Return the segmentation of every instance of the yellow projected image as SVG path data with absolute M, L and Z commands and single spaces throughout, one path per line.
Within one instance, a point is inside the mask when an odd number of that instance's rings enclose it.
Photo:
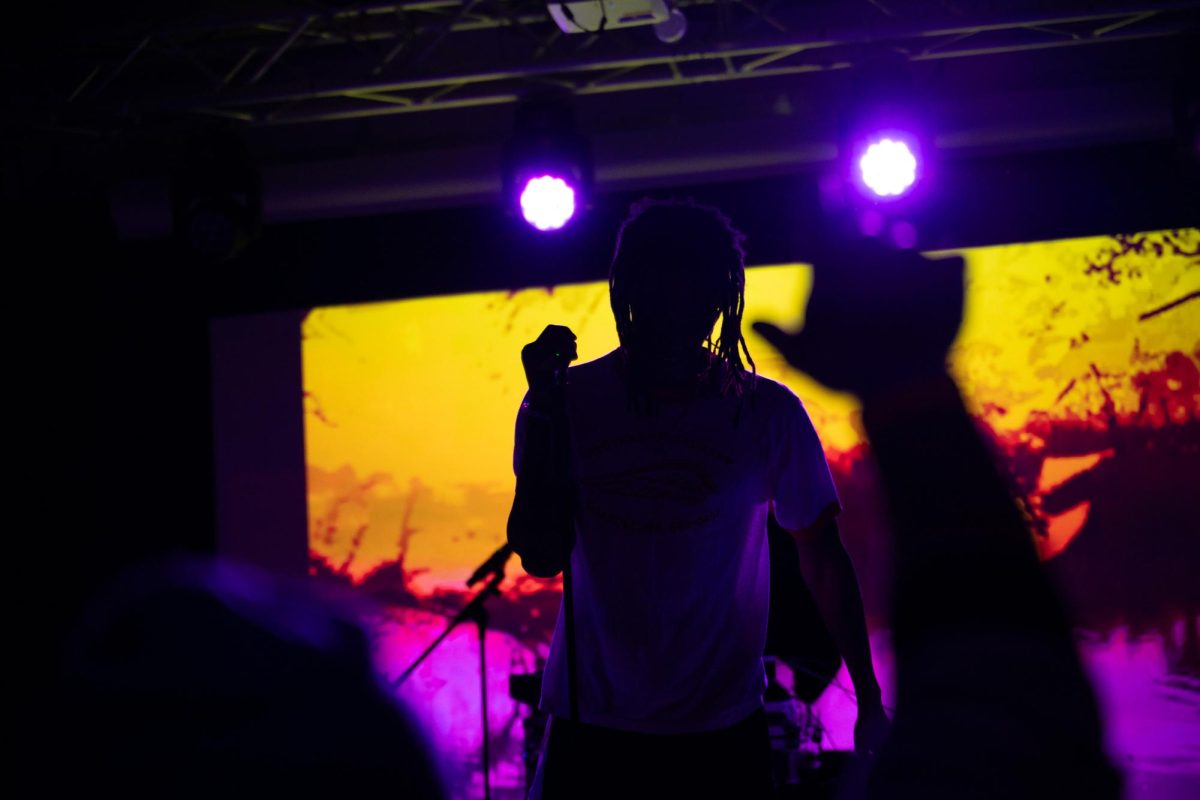
M 515 412 L 525 388 L 519 351 L 549 323 L 567 324 L 577 335 L 580 362 L 600 357 L 618 345 L 605 282 L 315 309 L 305 321 L 303 354 L 311 550 L 333 571 L 358 582 L 382 564 L 397 561 L 413 575 L 411 589 L 421 596 L 446 583 L 457 584 L 502 541 L 514 483 L 511 463 Z M 1195 389 L 1186 387 L 1200 347 L 1199 302 L 1165 307 L 1200 290 L 1200 271 L 1195 266 L 1200 234 L 1190 231 L 992 247 L 964 251 L 968 271 L 966 317 L 952 363 L 972 409 L 999 437 L 1027 443 L 1045 435 L 1032 424 L 1039 418 L 1084 421 L 1110 404 L 1118 415 L 1136 414 L 1150 392 L 1167 393 L 1145 413 L 1164 422 L 1193 420 L 1197 415 Z M 812 278 L 808 266 L 794 265 L 747 269 L 744 331 L 759 373 L 789 385 L 804 401 L 835 466 L 853 455 L 862 443 L 854 398 L 829 391 L 792 370 L 749 329 L 756 318 L 799 327 Z M 1058 484 L 1085 463 L 1069 452 L 1064 463 L 1051 462 L 1041 484 Z M 1177 377 L 1134 379 L 1168 369 L 1183 370 Z M 1168 362 L 1172 352 L 1189 364 Z

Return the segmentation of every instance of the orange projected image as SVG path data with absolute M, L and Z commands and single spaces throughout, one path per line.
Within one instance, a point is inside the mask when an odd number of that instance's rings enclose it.
M 1161 698 L 1163 719 L 1150 724 L 1152 686 L 1183 660 L 1196 625 L 1196 522 L 1200 515 L 1200 293 L 1200 229 L 968 249 L 966 318 L 952 355 L 951 367 L 980 426 L 989 435 L 1029 510 L 1031 533 L 1047 566 L 1055 572 L 1082 628 L 1091 632 L 1086 651 L 1108 719 L 1114 754 L 1164 764 L 1179 756 L 1171 742 L 1200 740 L 1199 705 L 1180 708 Z M 469 575 L 502 544 L 514 489 L 513 442 L 516 413 L 526 387 L 519 352 L 551 322 L 568 326 L 578 337 L 579 363 L 603 356 L 618 345 L 605 282 L 312 309 L 302 325 L 310 573 L 354 587 L 375 601 L 376 652 L 381 673 L 393 680 L 413 661 L 475 592 L 464 585 Z M 861 574 L 869 616 L 878 627 L 885 619 L 886 536 L 856 401 L 799 375 L 749 329 L 755 319 L 799 328 L 812 276 L 805 264 L 748 268 L 743 330 L 759 373 L 790 386 L 804 402 L 820 434 L 846 509 L 842 534 Z M 527 577 L 514 560 L 490 610 L 488 695 L 494 786 L 521 786 L 522 723 L 529 709 L 510 697 L 509 675 L 535 672 L 544 658 L 558 610 L 559 583 Z M 470 624 L 457 629 L 403 687 L 402 694 L 442 748 L 461 797 L 477 791 L 480 750 L 477 631 Z M 830 698 L 826 704 L 835 717 L 846 701 Z M 849 735 L 827 719 L 831 737 Z M 1152 652 L 1125 644 L 1153 642 Z

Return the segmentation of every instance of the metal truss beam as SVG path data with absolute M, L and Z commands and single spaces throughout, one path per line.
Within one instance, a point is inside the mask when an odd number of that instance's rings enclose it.
M 1101 45 L 1195 34 L 1199 2 L 1164 2 L 1126 7 L 1100 3 L 1027 4 L 1035 12 L 966 21 L 928 10 L 935 5 L 905 0 L 814 5 L 741 0 L 678 0 L 685 12 L 713 15 L 724 24 L 736 11 L 742 28 L 686 47 L 661 45 L 617 31 L 594 37 L 561 36 L 540 3 L 514 0 L 426 0 L 334 6 L 310 1 L 301 15 L 279 11 L 223 19 L 183 21 L 111 36 L 91 62 L 76 60 L 78 78 L 58 94 L 62 106 L 100 119 L 182 113 L 226 118 L 249 125 L 287 125 L 515 103 L 530 86 L 550 83 L 582 96 L 843 70 L 880 57 L 913 62 Z M 156 80 L 156 68 L 163 65 L 190 70 L 195 82 Z
M 824 38 L 778 37 L 767 43 L 680 52 L 665 50 L 659 53 L 518 64 L 510 68 L 417 77 L 401 80 L 375 80 L 302 88 L 280 87 L 272 90 L 231 94 L 212 104 L 199 104 L 189 109 L 199 113 L 248 112 L 252 123 L 269 125 L 307 123 L 510 103 L 518 101 L 523 84 L 552 83 L 582 96 L 840 70 L 853 67 L 864 46 L 887 49 L 910 61 L 927 61 L 1115 43 L 1175 36 L 1185 31 L 1187 22 L 1178 12 L 1124 11 L 945 27 L 911 31 L 851 32 Z M 470 96 L 463 96 L 463 88 L 471 88 Z

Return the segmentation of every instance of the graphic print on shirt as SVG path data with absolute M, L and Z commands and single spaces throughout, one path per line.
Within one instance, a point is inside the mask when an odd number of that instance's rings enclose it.
M 735 462 L 732 452 L 674 432 L 654 431 L 619 435 L 588 448 L 582 456 L 588 470 L 579 476 L 580 498 L 586 513 L 629 532 L 668 533 L 703 526 L 718 517 L 717 496 L 722 484 L 721 475 Z

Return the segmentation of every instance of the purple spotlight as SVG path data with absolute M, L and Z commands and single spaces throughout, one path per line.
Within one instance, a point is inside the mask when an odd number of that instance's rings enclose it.
M 569 183 L 559 176 L 543 175 L 528 180 L 521 192 L 519 200 L 524 219 L 531 225 L 540 231 L 553 231 L 562 228 L 574 215 L 576 208 L 576 192 Z
M 897 197 L 909 189 L 916 181 L 917 159 L 909 145 L 902 140 L 890 138 L 882 138 L 869 145 L 859 160 L 858 165 L 862 182 L 878 197 Z

